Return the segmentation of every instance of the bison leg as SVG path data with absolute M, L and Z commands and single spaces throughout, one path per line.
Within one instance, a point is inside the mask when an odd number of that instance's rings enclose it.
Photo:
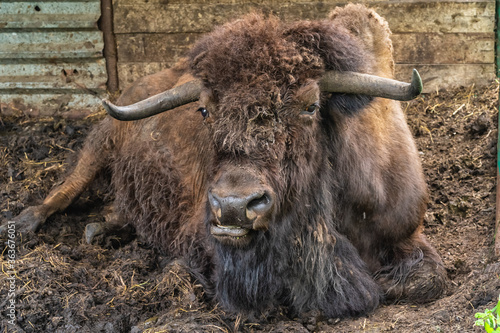
M 377 280 L 385 292 L 387 301 L 402 300 L 407 300 L 413 303 L 423 303 L 437 299 L 446 291 L 447 279 L 447 274 L 443 264 L 435 249 L 429 244 L 424 235 L 419 232 L 415 232 L 410 239 L 395 245 L 390 254 L 393 259 L 390 264 L 380 269 L 376 275 Z
M 14 219 L 17 231 L 23 234 L 37 231 L 40 226 L 45 223 L 46 219 L 56 212 L 65 210 L 84 190 L 95 177 L 97 173 L 105 166 L 109 150 L 105 144 L 109 130 L 112 124 L 110 120 L 106 119 L 90 133 L 80 154 L 77 164 L 71 174 L 67 177 L 63 183 L 52 190 L 41 205 L 29 207 Z M 5 224 L 0 227 L 0 234 L 6 233 L 7 224 Z
M 379 285 L 374 280 L 356 251 L 348 241 L 341 236 L 337 235 L 337 242 L 332 260 L 334 267 L 333 271 L 337 276 L 332 279 L 334 283 L 324 291 L 326 296 L 326 303 L 320 306 L 320 307 L 328 317 L 354 317 L 367 314 L 373 311 L 379 304 L 382 299 L 382 291 Z

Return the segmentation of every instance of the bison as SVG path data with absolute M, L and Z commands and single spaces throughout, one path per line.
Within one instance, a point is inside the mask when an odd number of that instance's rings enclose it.
M 53 213 L 66 209 L 103 168 L 109 168 L 115 197 L 112 218 L 108 223 L 89 225 L 86 230 L 88 239 L 110 231 L 113 226 L 131 226 L 143 240 L 174 258 L 181 258 L 214 299 L 226 310 L 247 315 L 259 314 L 282 306 L 294 314 L 317 310 L 329 317 L 359 316 L 370 312 L 382 301 L 406 300 L 419 303 L 439 298 L 446 286 L 446 272 L 439 256 L 422 233 L 427 200 L 427 190 L 417 151 L 398 100 L 410 100 L 421 92 L 421 80 L 415 71 L 411 84 L 395 81 L 390 32 L 386 20 L 360 4 L 334 9 L 327 20 L 284 22 L 271 15 L 253 13 L 217 28 L 199 40 L 186 57 L 171 68 L 140 79 L 122 93 L 116 104 L 104 103 L 112 117 L 106 118 L 89 134 L 73 172 L 40 205 L 28 208 L 16 218 L 18 231 L 35 231 Z

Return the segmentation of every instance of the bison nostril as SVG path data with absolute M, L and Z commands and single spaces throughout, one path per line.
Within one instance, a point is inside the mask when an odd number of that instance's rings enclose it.
M 220 219 L 222 215 L 220 199 L 209 191 L 208 196 L 210 205 L 212 208 L 218 219 L 219 218 Z
M 262 194 L 263 195 L 258 194 L 248 202 L 246 209 L 246 215 L 249 220 L 255 219 L 258 215 L 262 215 L 266 213 L 272 206 L 272 200 L 270 196 L 266 193 Z
M 266 209 L 270 202 L 270 198 L 265 194 L 264 194 L 259 197 L 252 200 L 247 204 L 247 209 L 252 210 L 257 210 Z

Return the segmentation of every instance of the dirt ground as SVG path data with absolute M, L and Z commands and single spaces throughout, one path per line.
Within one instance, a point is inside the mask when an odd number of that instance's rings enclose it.
M 15 262 L 8 262 L 8 249 L 3 238 L 2 273 L 0 277 L 0 332 L 290 332 L 481 332 L 482 328 L 474 327 L 474 313 L 494 306 L 500 293 L 500 266 L 493 254 L 496 178 L 496 155 L 498 104 L 498 84 L 488 87 L 479 90 L 472 87 L 426 95 L 404 105 L 419 149 L 429 186 L 431 200 L 425 220 L 425 232 L 441 254 L 450 278 L 448 294 L 441 299 L 426 305 L 398 304 L 383 305 L 366 318 L 329 320 L 310 314 L 300 318 L 288 318 L 280 313 L 264 322 L 251 322 L 225 313 L 215 305 L 204 300 L 202 287 L 194 282 L 182 267 L 135 240 L 125 244 L 87 245 L 82 238 L 86 223 L 103 221 L 103 207 L 110 198 L 106 196 L 106 182 L 102 178 L 65 212 L 51 218 L 31 240 L 15 240 Z M 21 212 L 23 208 L 39 203 L 53 186 L 59 183 L 74 162 L 75 155 L 90 127 L 101 118 L 102 114 L 82 120 L 54 119 L 31 119 L 21 115 L 0 118 L 0 222 L 4 223 Z M 14 325 L 8 323 L 11 307 L 17 311 Z

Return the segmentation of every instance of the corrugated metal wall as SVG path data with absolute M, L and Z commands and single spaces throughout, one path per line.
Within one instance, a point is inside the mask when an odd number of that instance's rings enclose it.
M 0 0 L 0 95 L 1 115 L 17 114 L 21 112 L 36 116 L 50 116 L 54 115 L 79 116 L 89 113 L 100 107 L 100 100 L 105 93 L 107 77 L 103 53 L 103 37 L 97 26 L 97 22 L 100 16 L 100 0 L 78 1 L 74 0 L 58 1 L 24 1 Z

